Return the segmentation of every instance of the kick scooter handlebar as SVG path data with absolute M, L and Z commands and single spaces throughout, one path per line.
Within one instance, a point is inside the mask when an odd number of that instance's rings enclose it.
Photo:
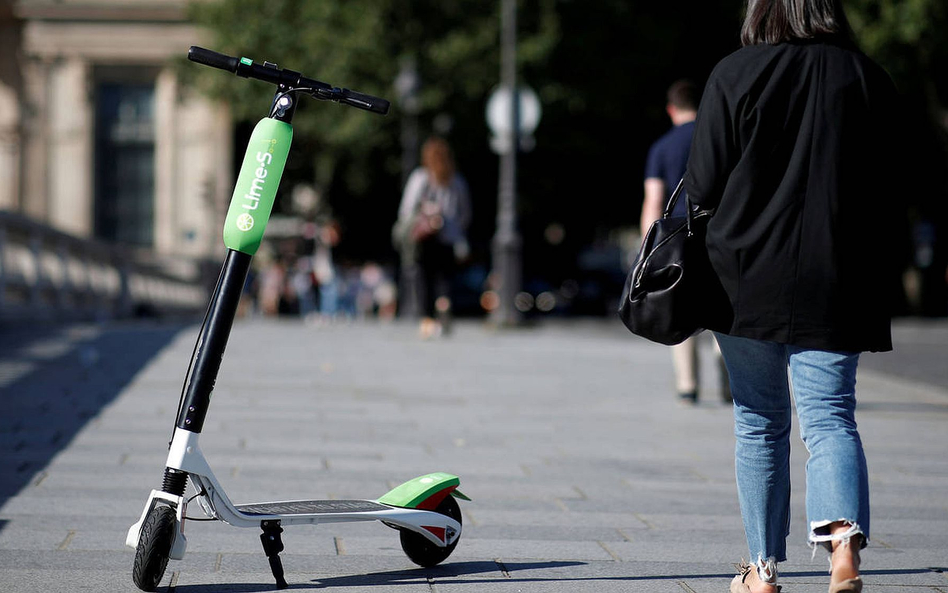
M 389 113 L 390 101 L 344 88 L 339 88 L 304 76 L 291 70 L 278 68 L 275 64 L 268 63 L 258 64 L 248 58 L 237 58 L 196 46 L 191 46 L 187 58 L 194 62 L 228 71 L 245 78 L 253 78 L 284 87 L 289 90 L 308 93 L 317 99 L 332 101 L 383 115 Z

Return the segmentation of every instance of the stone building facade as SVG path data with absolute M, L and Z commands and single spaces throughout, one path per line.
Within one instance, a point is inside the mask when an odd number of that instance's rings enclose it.
M 198 259 L 221 252 L 220 226 L 232 184 L 232 129 L 229 112 L 181 83 L 178 73 L 189 46 L 201 43 L 202 32 L 187 20 L 184 0 L 0 0 L 0 210 L 15 212 L 74 236 L 99 239 L 160 257 L 173 256 Z

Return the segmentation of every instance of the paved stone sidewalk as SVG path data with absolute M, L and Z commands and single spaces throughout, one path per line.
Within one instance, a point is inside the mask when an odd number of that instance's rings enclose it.
M 415 568 L 401 552 L 397 533 L 376 522 L 287 528 L 283 558 L 291 590 L 349 592 L 725 592 L 733 571 L 731 564 L 746 554 L 733 480 L 731 415 L 710 386 L 696 408 L 679 408 L 672 395 L 668 349 L 632 337 L 617 322 L 567 321 L 499 333 L 475 322 L 461 323 L 450 338 L 423 342 L 409 325 L 352 324 L 314 327 L 286 321 L 248 320 L 235 325 L 201 444 L 229 496 L 238 503 L 281 498 L 375 498 L 406 479 L 432 471 L 456 472 L 472 502 L 461 502 L 465 529 L 456 551 L 443 565 L 429 570 Z M 6 336 L 0 356 L 0 386 L 5 407 L 0 429 L 0 592 L 137 591 L 129 578 L 134 552 L 124 547 L 125 530 L 138 518 L 150 490 L 159 485 L 179 394 L 197 327 L 133 324 L 79 327 L 31 335 Z M 948 387 L 938 384 L 938 372 L 905 378 L 870 356 L 859 378 L 860 426 L 870 465 L 873 501 L 873 540 L 862 565 L 868 591 L 948 591 Z M 159 590 L 191 593 L 271 591 L 274 587 L 256 530 L 189 521 L 187 556 L 170 564 Z M 785 593 L 825 592 L 827 560 L 806 548 L 803 506 L 805 449 L 795 436 L 792 534 L 782 578 Z M 709 340 L 704 340 L 704 383 L 717 385 Z M 948 344 L 937 339 L 928 348 L 948 353 Z

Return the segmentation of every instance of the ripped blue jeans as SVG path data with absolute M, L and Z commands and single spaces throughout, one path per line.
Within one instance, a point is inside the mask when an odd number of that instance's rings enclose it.
M 716 334 L 729 374 L 734 405 L 736 474 L 740 506 L 751 560 L 767 573 L 775 562 L 786 561 L 786 543 L 790 521 L 790 439 L 792 414 L 791 397 L 795 405 L 802 439 L 809 453 L 806 469 L 806 509 L 809 526 L 808 540 L 811 546 L 822 545 L 829 548 L 833 539 L 846 539 L 857 534 L 863 535 L 862 547 L 868 542 L 870 520 L 867 464 L 854 416 L 856 373 L 859 354 L 808 349 L 765 341 Z M 835 536 L 829 534 L 830 524 L 838 520 L 850 526 L 846 533 Z

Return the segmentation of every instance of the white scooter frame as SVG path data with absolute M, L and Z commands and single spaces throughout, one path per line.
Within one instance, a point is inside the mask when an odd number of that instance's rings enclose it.
M 363 521 L 380 521 L 391 527 L 417 534 L 433 545 L 425 546 L 416 538 L 403 538 L 403 547 L 415 546 L 404 551 L 421 566 L 431 566 L 439 563 L 450 554 L 459 539 L 462 527 L 456 504 L 448 495 L 468 499 L 457 490 L 458 478 L 450 474 L 438 473 L 422 476 L 404 484 L 376 500 L 302 500 L 256 503 L 237 505 L 233 504 L 216 478 L 199 446 L 199 434 L 176 428 L 165 467 L 187 474 L 198 493 L 195 497 L 207 516 L 237 527 L 263 527 L 264 546 L 279 588 L 286 588 L 278 555 L 282 548 L 279 535 L 281 526 Z M 126 545 L 139 550 L 144 525 L 160 505 L 174 510 L 174 522 L 167 559 L 182 560 L 188 547 L 184 529 L 187 518 L 188 499 L 159 490 L 152 490 L 139 521 L 128 530 Z

